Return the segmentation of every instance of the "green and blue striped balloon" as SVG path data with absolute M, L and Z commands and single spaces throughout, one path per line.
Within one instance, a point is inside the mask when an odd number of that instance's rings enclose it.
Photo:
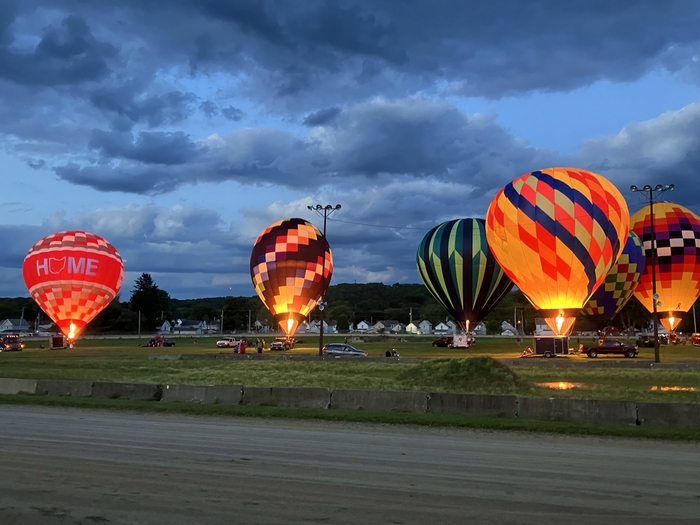
M 486 240 L 485 221 L 481 219 L 458 219 L 443 223 L 430 230 L 421 241 L 417 253 L 417 265 L 418 271 L 425 285 L 438 302 L 455 318 L 463 329 L 469 330 L 469 324 L 473 325 L 481 321 L 513 287 L 513 283 L 505 274 L 492 255 Z

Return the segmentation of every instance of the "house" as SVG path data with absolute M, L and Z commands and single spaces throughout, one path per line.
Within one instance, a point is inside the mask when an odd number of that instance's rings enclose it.
M 173 322 L 167 320 L 163 322 L 163 323 L 158 329 L 158 333 L 161 334 L 171 334 L 173 331 L 173 325 L 175 324 L 174 320 Z
M 404 333 L 406 330 L 406 325 L 402 324 L 403 323 L 398 323 L 390 328 L 390 332 L 393 334 Z
M 446 334 L 451 332 L 451 331 L 450 327 L 445 323 L 441 322 L 433 328 L 433 332 L 436 334 Z
M 454 321 L 450 320 L 449 319 L 446 323 L 450 329 L 451 333 L 456 333 L 459 331 L 461 331 L 459 326 Z
M 268 333 L 270 330 L 270 328 L 267 320 L 263 319 L 265 320 L 259 321 L 261 320 L 256 320 L 253 326 L 254 326 L 254 330 L 259 333 Z
M 535 328 L 534 335 L 539 336 L 551 336 L 555 335 L 551 329 L 547 324 L 543 318 L 535 318 Z
M 337 321 L 333 320 L 325 321 L 324 319 L 323 324 L 324 333 L 337 333 Z M 314 320 L 307 324 L 307 333 L 320 333 L 320 321 Z
M 484 335 L 488 332 L 487 331 L 486 327 L 483 322 L 479 322 L 473 329 L 472 332 L 476 335 Z
M 7 331 L 29 331 L 29 324 L 27 320 L 21 319 L 6 319 L 0 323 L 0 332 Z
M 206 321 L 190 320 L 182 319 L 178 319 L 174 327 L 173 326 L 173 331 L 178 333 L 193 334 L 200 334 L 204 333 L 207 329 L 207 325 Z
M 370 329 L 370 325 L 367 321 L 363 320 L 357 324 L 356 330 L 359 332 L 366 332 Z
M 419 332 L 422 334 L 432 334 L 433 332 L 433 327 L 432 323 L 428 320 L 424 320 L 419 323 L 418 328 Z
M 379 333 L 385 332 L 386 333 L 393 332 L 395 327 L 400 324 L 397 320 L 380 320 L 370 329 L 374 332 Z
M 419 327 L 412 322 L 407 325 L 405 329 L 406 333 L 415 334 L 419 333 Z
M 515 336 L 517 333 L 517 329 L 514 327 L 509 323 L 505 321 L 501 323 L 502 334 L 501 332 L 502 337 L 503 336 Z

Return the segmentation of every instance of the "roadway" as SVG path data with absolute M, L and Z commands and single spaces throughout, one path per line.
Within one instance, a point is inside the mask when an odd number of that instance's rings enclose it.
M 360 424 L 173 415 L 0 405 L 0 523 L 10 525 L 85 525 L 99 523 L 134 525 L 331 523 L 353 525 L 371 523 L 410 524 L 486 523 L 491 524 L 697 524 L 700 519 L 700 444 L 604 438 Z

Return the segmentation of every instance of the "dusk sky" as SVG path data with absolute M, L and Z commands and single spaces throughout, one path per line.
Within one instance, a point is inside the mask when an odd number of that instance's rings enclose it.
M 504 184 L 524 173 L 553 166 L 573 166 L 598 172 L 619 186 L 633 214 L 645 203 L 643 195 L 629 193 L 630 184 L 674 183 L 676 190 L 665 196 L 700 213 L 700 4 L 691 0 L 543 1 L 531 0 L 353 1 L 119 0 L 0 0 L 0 296 L 28 296 L 21 274 L 22 261 L 31 245 L 49 232 L 81 228 L 107 238 L 120 252 L 127 268 L 122 300 L 128 299 L 136 277 L 146 271 L 175 299 L 255 294 L 248 271 L 252 243 L 268 224 L 287 217 L 302 217 L 322 227 L 322 219 L 306 208 L 314 203 L 343 205 L 328 223 L 328 239 L 334 254 L 333 284 L 348 282 L 419 283 L 414 254 L 423 234 L 443 220 L 483 216 L 492 197 Z

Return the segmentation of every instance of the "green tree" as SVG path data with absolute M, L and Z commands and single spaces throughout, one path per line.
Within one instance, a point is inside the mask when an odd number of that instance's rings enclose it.
M 162 316 L 166 320 L 170 315 L 171 301 L 168 293 L 158 287 L 156 283 L 148 273 L 144 273 L 136 279 L 129 304 L 130 309 L 134 312 L 140 312 L 142 320 L 142 328 L 149 330 L 153 330 L 160 321 Z

